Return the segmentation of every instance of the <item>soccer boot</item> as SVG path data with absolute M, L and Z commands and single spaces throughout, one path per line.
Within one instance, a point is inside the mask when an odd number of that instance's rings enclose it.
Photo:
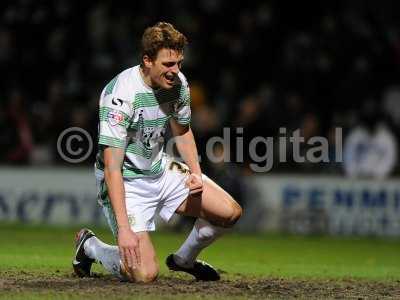
M 90 272 L 92 264 L 95 260 L 90 258 L 85 254 L 84 248 L 84 244 L 87 240 L 95 235 L 91 230 L 84 228 L 77 233 L 75 237 L 75 244 L 76 250 L 75 257 L 72 263 L 73 268 L 76 275 L 80 277 L 90 277 Z
M 208 281 L 216 281 L 220 279 L 220 275 L 218 273 L 212 266 L 207 263 L 203 261 L 197 260 L 194 263 L 193 267 L 187 268 L 189 267 L 184 267 L 180 266 L 175 262 L 173 253 L 172 255 L 171 253 L 167 258 L 166 260 L 166 264 L 170 270 L 175 271 L 182 271 L 188 273 L 192 275 L 197 279 L 195 280 Z

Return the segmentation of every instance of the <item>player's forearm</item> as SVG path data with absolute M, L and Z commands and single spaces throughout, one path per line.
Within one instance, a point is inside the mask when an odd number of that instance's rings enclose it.
M 115 216 L 117 222 L 118 228 L 123 227 L 128 227 L 129 225 L 125 201 L 125 194 L 123 182 L 123 178 L 120 170 L 111 170 L 106 167 L 105 170 L 105 179 L 108 191 L 108 193 Z
M 125 226 L 129 226 L 128 218 L 126 210 L 125 199 L 125 193 L 121 168 L 125 153 L 124 149 L 115 148 L 109 147 L 104 150 L 104 159 L 105 167 L 104 171 L 106 186 L 107 184 L 108 194 L 111 202 L 118 226 L 119 227 Z
M 182 158 L 188 166 L 191 172 L 196 174 L 201 175 L 201 170 L 200 165 L 198 159 L 198 153 L 197 149 L 192 130 L 189 128 L 186 132 L 180 135 L 176 136 L 176 143 L 178 151 Z

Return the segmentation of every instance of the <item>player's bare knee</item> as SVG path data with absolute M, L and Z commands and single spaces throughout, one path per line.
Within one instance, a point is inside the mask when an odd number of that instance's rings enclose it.
M 159 270 L 159 268 L 158 264 L 155 264 L 151 266 L 145 266 L 147 267 L 142 266 L 137 269 L 133 269 L 132 271 L 128 272 L 124 272 L 123 274 L 128 281 L 135 283 L 148 283 L 153 282 L 157 278 Z
M 141 279 L 142 279 L 141 282 L 145 283 L 149 283 L 155 281 L 158 275 L 158 272 L 147 272 L 149 273 L 144 273 Z
M 149 283 L 155 281 L 158 276 L 158 267 L 155 267 L 151 268 L 145 268 L 140 271 L 136 277 L 136 282 L 145 283 Z

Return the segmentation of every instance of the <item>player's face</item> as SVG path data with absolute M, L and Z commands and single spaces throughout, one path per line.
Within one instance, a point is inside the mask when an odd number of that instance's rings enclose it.
M 159 50 L 158 54 L 155 60 L 151 61 L 149 64 L 145 64 L 149 67 L 149 72 L 151 80 L 153 85 L 164 89 L 168 89 L 172 88 L 174 84 L 176 84 L 178 74 L 180 70 L 183 60 L 183 53 L 175 50 L 168 49 L 162 48 L 164 49 Z

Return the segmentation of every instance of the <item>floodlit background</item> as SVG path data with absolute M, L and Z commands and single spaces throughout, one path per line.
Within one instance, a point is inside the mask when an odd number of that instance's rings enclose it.
M 364 235 L 400 236 L 400 202 L 398 144 L 400 133 L 400 37 L 397 1 L 332 1 L 328 2 L 290 1 L 229 1 L 215 0 L 193 1 L 131 1 L 127 4 L 113 1 L 36 1 L 23 0 L 1 5 L 0 16 L 0 220 L 58 224 L 98 224 L 104 222 L 96 204 L 93 170 L 96 148 L 99 94 L 104 86 L 119 72 L 140 62 L 139 43 L 143 29 L 159 21 L 169 21 L 188 37 L 190 44 L 186 51 L 183 71 L 190 83 L 192 100 L 192 124 L 202 161 L 202 170 L 229 191 L 245 207 L 245 214 L 238 227 L 243 230 Z M 57 139 L 64 130 L 72 127 L 85 129 L 94 141 L 94 148 L 87 159 L 78 164 L 67 163 L 57 152 Z M 283 151 L 278 141 L 287 140 L 297 129 L 305 140 L 298 152 L 304 156 L 313 146 L 305 143 L 315 136 L 325 137 L 329 145 L 324 162 L 296 161 L 293 148 L 289 142 Z M 223 128 L 230 128 L 230 142 L 214 148 L 215 155 L 230 154 L 231 162 L 211 163 L 205 155 L 207 142 L 213 136 L 223 137 Z M 249 146 L 254 137 L 273 137 L 273 145 L 257 144 L 257 157 L 250 155 Z M 265 166 L 266 152 L 273 168 L 267 172 L 255 173 L 251 165 Z M 76 141 L 74 150 L 90 148 L 88 143 Z M 177 221 L 175 227 L 183 226 L 185 221 Z M 243 148 L 235 142 L 243 138 Z M 285 153 L 286 162 L 280 160 Z

